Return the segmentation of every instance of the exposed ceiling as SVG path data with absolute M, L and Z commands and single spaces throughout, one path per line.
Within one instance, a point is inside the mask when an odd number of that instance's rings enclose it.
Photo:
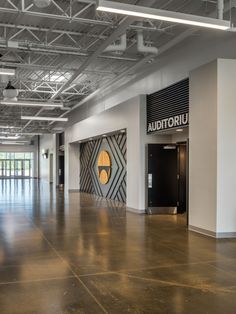
M 21 121 L 21 115 L 34 116 L 66 116 L 67 112 L 82 100 L 97 90 L 107 86 L 123 75 L 129 77 L 129 70 L 144 60 L 145 62 L 157 56 L 137 52 L 137 31 L 142 29 L 145 45 L 156 47 L 160 49 L 191 27 L 152 20 L 144 20 L 142 24 L 134 18 L 128 18 L 123 16 L 96 11 L 96 2 L 92 0 L 52 0 L 50 6 L 40 9 L 34 5 L 32 0 L 6 0 L 0 2 L 0 67 L 11 67 L 17 70 L 15 77 L 11 78 L 13 86 L 19 90 L 18 100 L 27 101 L 46 101 L 63 102 L 66 108 L 49 110 L 36 107 L 25 107 L 0 105 L 0 133 L 12 132 L 35 133 L 52 132 L 53 123 L 42 121 Z M 217 10 L 217 1 L 195 0 L 148 0 L 144 1 L 130 0 L 120 0 L 116 2 L 136 4 L 205 16 L 216 14 Z M 123 51 L 104 52 L 105 48 L 120 39 L 120 35 L 127 33 L 127 49 Z M 10 77 L 0 75 L 0 99 Z M 6 126 L 12 127 L 6 130 Z

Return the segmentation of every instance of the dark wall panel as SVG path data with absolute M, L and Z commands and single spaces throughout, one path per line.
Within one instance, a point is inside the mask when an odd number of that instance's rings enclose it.
M 150 134 L 155 132 L 164 130 L 188 125 L 189 101 L 189 79 L 187 78 L 170 86 L 152 94 L 147 95 L 147 133 Z
M 80 180 L 80 190 L 83 192 L 94 194 L 125 203 L 126 201 L 126 133 L 119 133 L 119 134 L 98 139 L 81 144 L 80 163 L 81 161 Z M 107 184 L 103 185 L 100 183 L 98 175 L 98 159 L 99 155 L 102 150 L 108 151 L 111 159 L 111 174 L 109 182 Z

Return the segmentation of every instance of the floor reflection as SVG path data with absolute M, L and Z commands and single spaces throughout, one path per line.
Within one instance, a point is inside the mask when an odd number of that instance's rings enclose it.
M 57 190 L 52 185 L 32 179 L 0 180 L 0 313 L 155 313 L 235 313 L 236 281 L 236 240 L 215 240 L 187 231 L 185 216 L 151 216 L 137 215 L 127 212 L 125 207 L 120 203 L 83 193 L 71 193 L 65 198 L 63 190 Z

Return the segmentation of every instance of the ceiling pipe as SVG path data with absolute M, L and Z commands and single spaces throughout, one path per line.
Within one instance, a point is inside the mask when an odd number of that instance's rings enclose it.
M 56 47 L 54 47 L 50 49 L 49 47 L 43 48 L 44 47 L 41 48 L 39 44 L 37 46 L 36 44 L 30 45 L 26 45 L 22 43 L 18 43 L 18 46 L 11 49 L 13 49 L 20 50 L 28 52 L 37 52 L 51 54 L 55 55 L 56 54 L 68 55 L 72 55 L 84 57 L 89 57 L 89 53 L 84 53 L 74 49 L 69 51 L 65 49 L 60 49 Z M 120 56 L 104 55 L 100 55 L 99 58 L 106 59 L 114 59 L 128 61 L 134 62 L 137 61 L 137 58 L 125 57 Z M 6 49 L 7 45 L 5 44 L 5 40 L 0 38 L 0 48 Z M 70 46 L 69 49 L 73 49 Z
M 146 53 L 156 55 L 158 54 L 158 49 L 156 47 L 146 46 L 144 42 L 143 30 L 137 30 L 137 48 L 138 52 L 142 53 Z
M 224 8 L 224 0 L 219 0 L 217 1 L 218 11 L 218 19 L 223 20 Z
M 126 50 L 127 48 L 127 37 L 126 33 L 122 35 L 121 35 L 120 39 L 120 43 L 118 44 L 112 44 L 107 47 L 104 51 L 105 52 L 109 52 L 120 51 L 122 52 Z

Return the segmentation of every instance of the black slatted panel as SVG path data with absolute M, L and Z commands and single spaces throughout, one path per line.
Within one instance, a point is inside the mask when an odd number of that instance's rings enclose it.
M 118 202 L 126 203 L 126 142 L 127 138 L 125 133 L 120 133 L 115 135 L 104 138 L 94 140 L 89 142 L 83 143 L 80 146 L 81 153 L 80 154 L 81 167 L 80 172 L 80 181 L 81 185 L 80 189 L 81 191 L 93 194 L 110 199 L 120 201 Z M 108 151 L 110 155 L 112 160 L 112 164 L 111 177 L 106 189 L 104 189 L 99 180 L 98 175 L 97 165 L 97 161 L 100 151 L 104 149 Z
M 176 116 L 188 114 L 189 110 L 189 79 L 185 79 L 181 81 L 166 88 L 154 93 L 147 96 L 147 123 L 148 133 L 153 133 L 148 127 L 151 123 L 159 121 Z M 163 129 L 169 129 L 168 125 Z M 172 126 L 176 128 L 176 125 Z

